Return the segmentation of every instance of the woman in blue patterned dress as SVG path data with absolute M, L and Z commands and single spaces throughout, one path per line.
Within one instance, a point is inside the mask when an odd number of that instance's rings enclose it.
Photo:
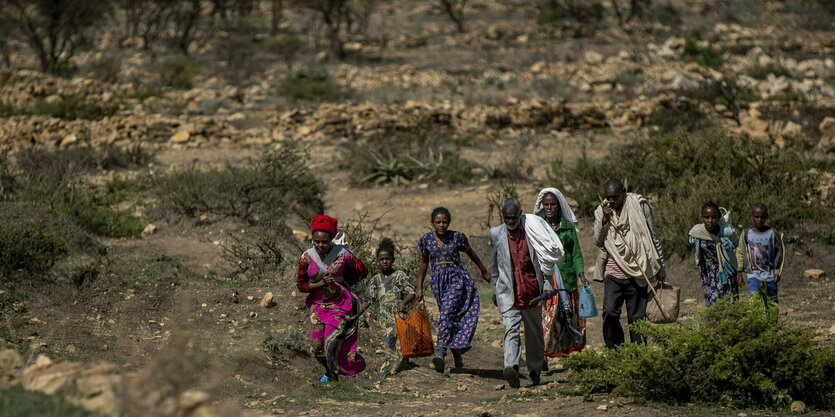
M 696 264 L 699 268 L 706 306 L 710 306 L 723 297 L 737 298 L 739 292 L 735 276 L 737 267 L 736 263 L 735 250 L 738 243 L 738 237 L 736 232 L 730 225 L 720 224 L 721 211 L 717 204 L 708 201 L 701 207 L 701 217 L 702 223 L 693 226 L 689 233 L 689 243 L 694 247 Z
M 465 252 L 479 269 L 483 278 L 490 283 L 490 274 L 474 251 L 470 247 L 467 237 L 462 233 L 448 229 L 452 217 L 446 208 L 439 207 L 432 210 L 431 221 L 434 232 L 429 232 L 419 239 L 419 249 L 422 256 L 420 265 L 416 297 L 419 301 L 423 296 L 423 289 L 427 268 L 431 264 L 431 287 L 436 299 L 440 313 L 438 326 L 436 352 L 432 361 L 435 369 L 439 372 L 444 372 L 446 350 L 451 349 L 455 362 L 450 368 L 459 369 L 463 367 L 462 354 L 469 350 L 479 317 L 479 296 L 472 278 L 461 262 L 459 252 Z

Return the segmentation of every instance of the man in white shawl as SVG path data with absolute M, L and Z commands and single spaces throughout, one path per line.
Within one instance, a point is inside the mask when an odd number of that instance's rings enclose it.
M 519 363 L 521 356 L 520 326 L 524 322 L 526 360 L 529 372 L 528 387 L 540 384 L 540 373 L 545 362 L 544 343 L 540 303 L 531 301 L 542 295 L 547 295 L 545 299 L 553 297 L 554 289 L 548 277 L 553 273 L 556 263 L 562 262 L 564 255 L 562 244 L 554 232 L 540 216 L 521 214 L 521 204 L 516 198 L 507 198 L 501 208 L 504 224 L 491 228 L 490 235 L 492 249 L 492 284 L 494 292 L 494 301 L 502 314 L 505 331 L 503 346 L 504 365 L 503 374 L 511 387 L 518 388 L 520 384 L 519 373 Z
M 604 283 L 603 329 L 605 345 L 612 349 L 626 340 L 620 323 L 621 305 L 626 304 L 628 324 L 645 318 L 648 295 L 647 281 L 643 274 L 653 283 L 666 276 L 661 246 L 656 234 L 652 207 L 642 196 L 632 193 L 627 193 L 622 183 L 615 179 L 611 179 L 604 184 L 605 201 L 595 211 L 594 236 L 595 244 L 600 248 L 605 261 L 596 263 L 604 267 L 595 269 L 595 280 L 601 275 Z M 639 334 L 630 330 L 630 341 L 635 342 L 644 342 Z

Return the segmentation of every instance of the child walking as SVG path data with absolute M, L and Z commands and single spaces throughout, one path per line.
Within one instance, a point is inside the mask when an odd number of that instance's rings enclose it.
M 383 238 L 376 251 L 377 262 L 381 272 L 371 278 L 364 295 L 363 311 L 372 303 L 376 305 L 376 320 L 382 329 L 385 359 L 380 369 L 380 378 L 385 379 L 394 373 L 403 369 L 408 363 L 408 358 L 401 358 L 401 353 L 397 346 L 396 315 L 400 312 L 407 312 L 409 303 L 415 299 L 415 289 L 405 272 L 393 270 L 394 256 L 394 244 L 391 239 Z
M 784 260 L 784 249 L 783 235 L 765 224 L 768 218 L 768 209 L 764 203 L 756 203 L 751 206 L 751 214 L 754 226 L 742 232 L 739 246 L 736 252 L 737 261 L 739 269 L 738 276 L 740 288 L 747 284 L 750 295 L 758 293 L 762 285 L 766 286 L 767 295 L 774 303 L 778 303 L 778 284 L 781 278 Z
M 693 226 L 689 233 L 689 243 L 694 247 L 695 261 L 700 273 L 705 302 L 708 307 L 723 297 L 738 297 L 739 289 L 735 274 L 737 270 L 737 261 L 735 252 L 738 242 L 738 235 L 732 226 L 720 221 L 721 215 L 719 206 L 710 200 L 701 207 L 701 223 Z

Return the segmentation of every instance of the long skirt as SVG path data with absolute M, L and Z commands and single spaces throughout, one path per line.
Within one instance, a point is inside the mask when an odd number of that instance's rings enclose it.
M 357 351 L 359 308 L 358 300 L 346 289 L 337 283 L 333 283 L 339 290 L 335 296 L 327 298 L 319 291 L 314 291 L 308 298 L 307 303 L 310 313 L 310 336 L 313 353 L 316 358 L 325 358 L 327 366 L 330 371 L 343 375 L 352 375 L 363 371 L 366 365 L 364 359 Z
M 559 296 L 554 297 L 543 304 L 543 324 L 545 344 L 545 355 L 548 357 L 562 357 L 566 356 L 572 352 L 581 351 L 585 346 L 586 341 L 585 326 L 585 320 L 579 316 L 579 289 L 569 292 L 572 311 L 573 322 L 576 330 L 583 334 L 578 344 L 566 343 L 566 339 L 571 339 L 563 337 L 564 327 L 559 318 Z
M 478 322 L 480 305 L 478 294 L 474 282 L 466 271 L 451 268 L 444 273 L 434 276 L 430 284 L 437 301 L 439 310 L 439 319 L 437 337 L 437 348 L 441 349 L 450 348 L 455 349 L 459 352 L 465 351 L 471 347 L 471 343 Z

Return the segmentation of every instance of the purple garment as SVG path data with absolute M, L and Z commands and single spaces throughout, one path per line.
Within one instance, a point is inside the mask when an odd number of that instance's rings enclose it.
M 463 265 L 460 258 L 460 252 L 466 252 L 469 248 L 467 237 L 462 233 L 449 230 L 444 239 L 443 246 L 439 245 L 434 233 L 427 233 L 419 239 L 419 249 L 422 255 L 428 256 L 431 268 L 431 279 L 430 286 L 435 296 L 440 311 L 437 336 L 437 347 L 442 348 L 464 349 L 469 348 L 478 322 L 480 305 L 478 293 L 471 277 L 467 270 Z

